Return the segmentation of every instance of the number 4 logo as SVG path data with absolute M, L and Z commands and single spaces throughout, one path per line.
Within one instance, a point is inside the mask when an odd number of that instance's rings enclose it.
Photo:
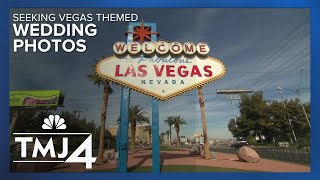
M 93 164 L 96 160 L 96 158 L 94 157 L 92 157 L 92 135 L 89 135 L 89 137 L 75 150 L 65 162 L 68 163 L 86 163 L 86 169 L 92 169 L 92 162 Z M 80 157 L 80 154 L 84 151 L 85 151 L 85 155 L 84 157 Z

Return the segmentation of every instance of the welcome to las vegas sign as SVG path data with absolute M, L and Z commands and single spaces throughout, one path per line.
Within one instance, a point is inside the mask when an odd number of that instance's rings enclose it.
M 199 43 L 196 45 L 190 41 L 183 44 L 176 42 L 170 43 L 163 41 L 159 41 L 157 42 L 145 42 L 141 44 L 137 42 L 126 43 L 122 42 L 118 42 L 114 44 L 113 49 L 115 53 L 113 56 L 103 59 L 97 63 L 96 72 L 102 77 L 108 80 L 130 88 L 139 92 L 162 100 L 166 100 L 211 82 L 224 76 L 225 72 L 226 72 L 224 64 L 219 60 L 207 55 L 210 50 L 209 46 L 205 43 Z

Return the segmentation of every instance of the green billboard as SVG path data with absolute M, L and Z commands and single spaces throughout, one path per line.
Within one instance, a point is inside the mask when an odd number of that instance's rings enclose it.
M 60 90 L 18 90 L 16 91 L 10 91 L 10 106 L 14 107 L 23 106 L 57 106 L 58 104 L 60 94 Z

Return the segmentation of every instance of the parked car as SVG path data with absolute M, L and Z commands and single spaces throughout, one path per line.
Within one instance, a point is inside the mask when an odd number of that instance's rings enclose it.
M 231 144 L 231 148 L 236 149 L 238 149 L 242 147 L 243 146 L 247 146 L 250 144 L 246 141 L 237 141 Z

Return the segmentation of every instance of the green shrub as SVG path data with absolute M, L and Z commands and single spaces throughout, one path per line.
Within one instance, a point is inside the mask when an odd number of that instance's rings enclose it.
M 253 135 L 249 135 L 246 139 L 246 141 L 250 144 L 248 145 L 252 145 L 256 143 L 255 137 Z

